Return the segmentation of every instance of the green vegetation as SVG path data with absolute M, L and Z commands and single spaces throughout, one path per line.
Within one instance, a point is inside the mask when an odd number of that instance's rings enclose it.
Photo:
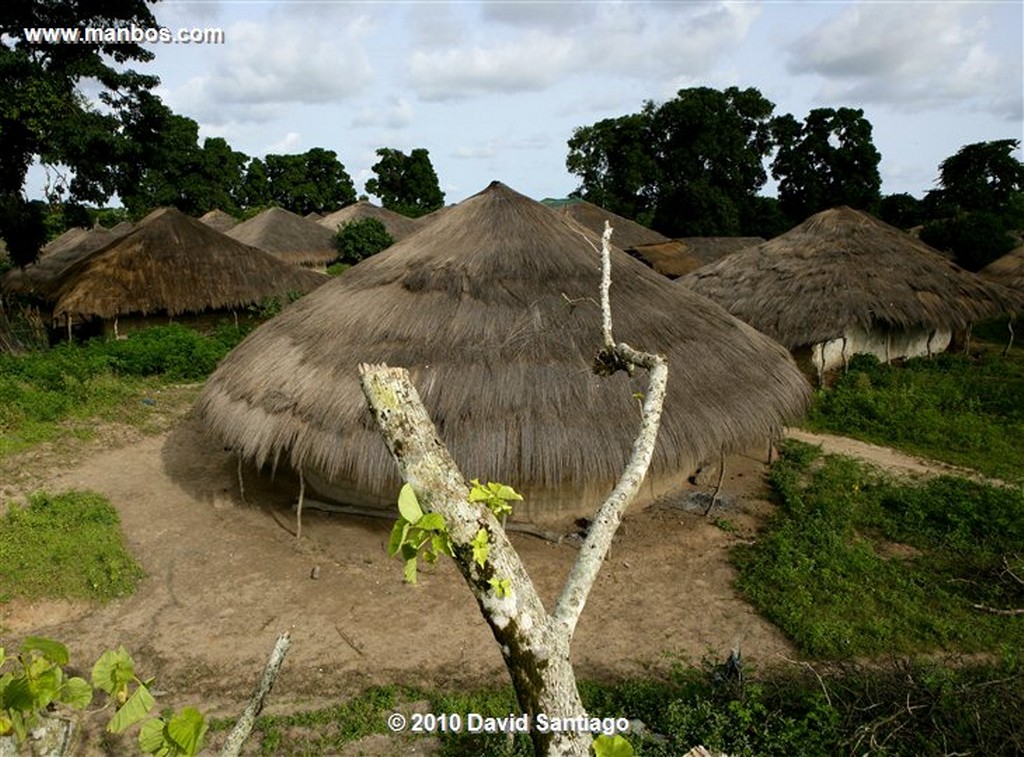
M 987 652 L 1024 647 L 1024 626 L 1007 612 L 1024 606 L 1024 491 L 944 477 L 917 484 L 897 483 L 845 457 L 824 457 L 814 448 L 790 442 L 770 475 L 780 508 L 762 530 L 755 544 L 737 548 L 734 559 L 740 572 L 739 587 L 763 615 L 778 625 L 803 652 L 817 658 L 845 659 L 858 656 L 936 651 Z
M 219 360 L 244 336 L 245 330 L 224 324 L 214 335 L 206 336 L 176 324 L 139 331 L 122 340 L 93 340 L 84 345 L 62 344 L 51 349 L 19 355 L 0 354 L 0 455 L 16 452 L 38 442 L 51 439 L 67 431 L 67 424 L 80 423 L 78 430 L 85 436 L 91 432 L 89 425 L 80 422 L 95 418 L 117 420 L 132 416 L 131 409 L 141 408 L 147 394 L 170 382 L 202 379 L 214 370 Z
M 339 254 L 336 264 L 341 263 L 351 266 L 391 246 L 394 241 L 381 221 L 375 218 L 364 218 L 343 224 L 336 234 L 334 242 Z
M 5 601 L 16 595 L 30 599 L 45 598 L 77 598 L 103 601 L 130 594 L 144 573 L 124 546 L 117 512 L 102 495 L 86 491 L 69 491 L 60 494 L 36 493 L 30 496 L 25 507 L 11 505 L 0 523 L 0 601 Z
M 819 391 L 806 423 L 809 428 L 853 437 L 978 470 L 988 476 L 1014 482 L 1024 482 L 1024 362 L 1024 355 L 1016 348 L 1005 358 L 990 349 L 978 358 L 946 353 L 935 357 L 911 359 L 900 366 L 886 366 L 867 355 L 854 356 L 848 372 L 841 376 L 833 388 Z

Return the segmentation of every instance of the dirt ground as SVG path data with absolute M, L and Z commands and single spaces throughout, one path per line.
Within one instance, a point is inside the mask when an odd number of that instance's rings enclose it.
M 29 633 L 67 642 L 75 661 L 86 667 L 105 649 L 123 645 L 131 651 L 143 676 L 156 675 L 161 707 L 200 704 L 209 715 L 237 713 L 253 686 L 279 633 L 290 631 L 293 645 L 267 711 L 325 704 L 373 684 L 396 683 L 448 688 L 508 681 L 500 654 L 468 590 L 449 560 L 422 569 L 418 586 L 404 585 L 400 561 L 388 559 L 385 546 L 392 521 L 305 511 L 302 540 L 295 538 L 296 481 L 245 473 L 246 501 L 240 498 L 234 459 L 191 418 L 170 418 L 163 434 L 147 436 L 129 430 L 110 434 L 72 454 L 25 453 L 20 477 L 7 461 L 2 495 L 13 500 L 33 488 L 98 490 L 120 511 L 127 543 L 148 574 L 132 596 L 101 606 L 86 603 L 13 601 L 0 606 L 0 631 L 8 648 Z M 675 661 L 721 660 L 738 644 L 747 662 L 772 665 L 796 656 L 782 634 L 736 595 L 727 551 L 737 542 L 752 538 L 757 524 L 770 507 L 764 500 L 764 462 L 753 455 L 730 457 L 717 514 L 735 526 L 726 531 L 704 517 L 690 490 L 626 517 L 582 617 L 572 648 L 579 677 L 603 679 L 662 672 Z M 549 607 L 577 554 L 571 543 L 555 544 L 522 534 L 512 539 Z

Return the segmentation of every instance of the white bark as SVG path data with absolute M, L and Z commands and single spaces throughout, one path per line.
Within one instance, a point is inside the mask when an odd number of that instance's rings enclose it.
M 245 710 L 228 736 L 220 755 L 224 757 L 237 757 L 241 752 L 242 745 L 251 733 L 256 719 L 262 710 L 264 701 L 270 692 L 289 649 L 291 641 L 289 633 L 285 632 L 279 636 L 259 682 Z
M 424 510 L 442 514 L 447 525 L 455 560 L 500 646 L 521 706 L 531 720 L 539 713 L 552 717 L 575 718 L 586 715 L 578 694 L 569 651 L 574 630 L 625 511 L 637 495 L 652 458 L 667 385 L 667 365 L 663 357 L 641 352 L 613 341 L 610 305 L 610 226 L 602 237 L 602 308 L 604 345 L 596 364 L 605 372 L 642 367 L 650 371 L 650 385 L 643 401 L 641 427 L 628 465 L 609 497 L 600 507 L 552 614 L 547 613 L 530 578 L 500 524 L 486 507 L 468 502 L 469 484 L 439 437 L 405 369 L 368 365 L 359 366 L 362 387 L 385 441 L 405 480 L 412 486 Z M 588 756 L 592 739 L 588 732 L 541 733 L 531 733 L 536 753 L 551 756 Z M 471 542 L 482 527 L 489 534 L 490 552 L 483 568 L 474 561 Z M 510 595 L 499 599 L 489 582 L 490 578 L 508 579 L 512 588 Z

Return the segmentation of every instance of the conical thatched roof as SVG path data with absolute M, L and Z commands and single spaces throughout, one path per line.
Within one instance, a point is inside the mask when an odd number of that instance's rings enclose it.
M 13 269 L 7 272 L 3 278 L 3 290 L 25 294 L 33 294 L 50 300 L 54 287 L 62 275 L 76 263 L 119 238 L 130 230 L 130 226 L 110 229 L 99 226 L 89 229 L 77 228 L 69 229 L 42 248 L 38 261 L 21 269 Z
M 218 209 L 207 211 L 199 220 L 218 231 L 226 232 L 239 224 L 239 220 L 222 210 Z
M 65 272 L 55 287 L 54 316 L 99 317 L 108 318 L 132 313 L 145 314 L 163 312 L 173 315 L 239 307 L 255 304 L 270 296 L 284 296 L 293 292 L 308 292 L 327 279 L 323 275 L 291 266 L 260 250 L 243 244 L 172 208 L 162 208 L 152 212 L 129 233 L 79 262 Z
M 1000 283 L 1008 287 L 1024 292 L 1024 245 L 1021 245 L 983 268 L 979 273 L 989 279 Z
M 820 212 L 793 229 L 769 241 L 734 254 L 679 279 L 678 284 L 711 298 L 735 315 L 791 349 L 840 337 L 855 326 L 869 332 L 877 328 L 904 330 L 916 328 L 949 329 L 963 328 L 973 321 L 1012 311 L 1021 304 L 1010 292 L 960 268 L 917 239 L 861 211 L 843 207 Z
M 639 245 L 663 243 L 669 241 L 667 237 L 634 221 L 628 219 L 587 201 L 577 200 L 552 208 L 555 212 L 567 215 L 586 228 L 599 235 L 603 232 L 605 221 L 609 221 L 615 230 L 615 243 L 621 250 Z
M 272 207 L 226 231 L 227 236 L 270 253 L 291 264 L 308 266 L 327 265 L 338 257 L 338 252 L 333 243 L 334 233 L 316 222 L 306 219 L 279 207 Z
M 395 242 L 400 241 L 421 229 L 424 225 L 420 220 L 407 217 L 388 209 L 377 206 L 367 201 L 361 200 L 328 215 L 318 222 L 335 234 L 342 224 L 369 218 L 374 218 L 380 221 Z
M 629 254 L 645 263 L 659 273 L 673 279 L 677 278 L 706 265 L 717 261 L 730 254 L 764 242 L 762 237 L 691 237 L 674 239 L 660 243 L 638 245 L 624 250 Z
M 440 431 L 466 475 L 505 481 L 525 490 L 596 483 L 610 485 L 628 459 L 639 413 L 633 392 L 645 390 L 646 376 L 598 378 L 590 370 L 601 341 L 599 298 L 600 256 L 588 242 L 600 243 L 555 213 L 497 182 L 449 211 L 419 233 L 353 267 L 254 332 L 226 358 L 208 382 L 197 406 L 204 420 L 240 455 L 259 464 L 282 461 L 391 498 L 399 484 L 394 464 L 378 434 L 358 385 L 357 364 L 372 361 L 407 367 Z M 710 302 L 686 291 L 615 249 L 612 294 L 616 339 L 667 355 L 670 368 L 669 391 L 651 475 L 690 471 L 701 461 L 727 448 L 764 438 L 803 409 L 808 387 L 786 351 Z

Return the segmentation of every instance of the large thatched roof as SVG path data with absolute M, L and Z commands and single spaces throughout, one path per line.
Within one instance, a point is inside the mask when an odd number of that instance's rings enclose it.
M 45 299 L 51 299 L 54 287 L 61 277 L 71 266 L 129 232 L 132 226 L 119 224 L 111 230 L 98 225 L 90 229 L 78 228 L 69 229 L 42 248 L 38 260 L 22 269 L 12 269 L 5 274 L 2 281 L 2 287 L 5 291 L 37 295 Z
M 618 248 L 625 249 L 639 245 L 663 243 L 669 241 L 665 236 L 636 222 L 616 214 L 590 202 L 581 200 L 576 200 L 551 208 L 555 212 L 565 214 L 584 227 L 599 235 L 603 232 L 606 220 L 614 227 L 613 241 Z
M 326 265 L 338 257 L 338 252 L 333 243 L 334 235 L 331 231 L 318 223 L 304 218 L 279 207 L 272 207 L 226 231 L 228 237 L 271 253 L 290 264 L 310 266 Z
M 659 273 L 673 279 L 684 275 L 705 265 L 715 262 L 732 253 L 765 242 L 762 237 L 690 237 L 674 239 L 660 243 L 638 245 L 625 249 L 627 253 L 647 264 Z
M 916 238 L 864 213 L 843 206 L 816 214 L 797 227 L 765 243 L 735 253 L 679 279 L 677 284 L 712 298 L 736 316 L 790 348 L 813 344 L 843 336 L 850 328 L 908 330 L 916 328 L 963 328 L 973 321 L 1012 311 L 1021 305 L 1011 292 L 961 269 Z
M 599 297 L 600 257 L 588 241 L 600 242 L 545 207 L 497 183 L 451 209 L 419 233 L 353 267 L 254 332 L 226 358 L 208 382 L 196 406 L 207 424 L 244 457 L 260 464 L 283 462 L 353 483 L 354 487 L 394 495 L 398 485 L 395 467 L 379 437 L 357 382 L 357 364 L 370 361 L 408 367 L 430 413 L 465 473 L 529 488 L 612 482 L 628 458 L 639 415 L 634 392 L 645 390 L 646 376 L 598 378 L 590 370 L 601 341 Z M 688 472 L 701 461 L 728 448 L 766 437 L 803 408 L 808 387 L 785 350 L 709 301 L 682 289 L 616 249 L 614 253 L 612 297 L 616 338 L 667 355 L 670 368 L 668 396 L 652 473 Z
M 271 296 L 284 296 L 293 292 L 307 292 L 325 281 L 325 276 L 289 265 L 262 251 L 243 244 L 172 208 L 161 208 L 151 213 L 131 231 L 68 269 L 54 287 L 54 316 L 99 317 L 108 318 L 132 313 L 145 314 L 163 312 L 173 315 L 254 305 Z
M 1024 246 L 1022 244 L 988 265 L 979 272 L 983 276 L 1004 285 L 1024 292 Z
M 377 206 L 365 200 L 361 200 L 332 213 L 317 222 L 335 234 L 339 228 L 343 224 L 368 218 L 374 218 L 382 223 L 391 237 L 396 242 L 400 241 L 421 229 L 425 224 L 420 220 L 407 217 L 388 209 Z

